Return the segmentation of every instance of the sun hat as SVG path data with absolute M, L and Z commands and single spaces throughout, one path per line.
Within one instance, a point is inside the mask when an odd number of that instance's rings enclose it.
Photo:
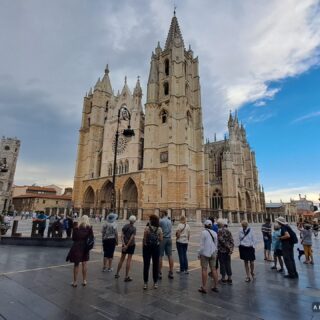
M 284 217 L 279 217 L 276 219 L 274 220 L 280 224 L 285 225 L 287 225 L 288 224 Z
M 128 220 L 133 223 L 136 221 L 136 217 L 137 216 L 131 215 Z
M 205 226 L 212 226 L 212 221 L 208 219 L 208 221 L 207 219 L 204 223 Z
M 107 222 L 112 223 L 118 218 L 118 215 L 114 213 L 109 213 L 107 217 Z

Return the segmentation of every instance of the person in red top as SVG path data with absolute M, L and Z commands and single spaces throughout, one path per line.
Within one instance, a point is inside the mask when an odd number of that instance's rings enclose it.
M 66 261 L 70 261 L 70 262 L 74 263 L 73 274 L 73 281 L 71 285 L 74 287 L 77 287 L 77 280 L 79 269 L 79 264 L 82 263 L 82 274 L 83 280 L 82 285 L 85 286 L 87 285 L 87 261 L 89 261 L 89 252 L 86 245 L 88 237 L 93 236 L 93 232 L 92 227 L 90 224 L 89 219 L 87 215 L 83 215 L 80 219 L 79 226 L 75 226 L 73 232 L 72 241 L 73 239 L 73 244 L 67 256 Z

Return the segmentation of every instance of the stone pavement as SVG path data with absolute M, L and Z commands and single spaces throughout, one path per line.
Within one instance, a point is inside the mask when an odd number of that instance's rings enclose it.
M 164 319 L 270 319 L 320 319 L 320 313 L 312 312 L 312 302 L 320 302 L 319 254 L 320 240 L 314 239 L 315 266 L 305 265 L 297 260 L 297 265 L 300 276 L 299 280 L 284 279 L 282 275 L 270 270 L 271 264 L 263 261 L 263 251 L 260 230 L 260 226 L 253 227 L 258 239 L 256 269 L 257 278 L 254 282 L 244 283 L 245 274 L 243 264 L 239 259 L 237 249 L 233 255 L 233 285 L 219 285 L 219 294 L 210 292 L 206 295 L 199 294 L 197 290 L 200 284 L 200 271 L 197 252 L 201 227 L 192 224 L 192 237 L 189 249 L 190 275 L 175 275 L 175 280 L 170 280 L 166 277 L 167 263 L 165 268 L 163 280 L 159 282 L 159 288 L 143 291 L 141 246 L 141 242 L 144 223 L 137 223 L 138 230 L 137 241 L 138 245 L 132 266 L 131 276 L 134 280 L 128 283 L 124 282 L 124 265 L 119 279 L 114 279 L 114 272 L 101 273 L 102 262 L 100 229 L 102 225 L 94 224 L 94 229 L 97 236 L 97 244 L 91 255 L 89 264 L 88 283 L 87 287 L 72 288 L 70 285 L 72 277 L 72 265 L 64 262 L 68 249 L 54 248 L 7 246 L 0 246 L 0 319 L 26 320 L 49 319 Z M 118 247 L 113 267 L 116 268 L 120 253 Z M 229 227 L 233 234 L 237 234 L 239 227 Z M 176 250 L 174 256 L 177 268 L 178 267 Z M 22 231 L 28 225 L 20 225 Z

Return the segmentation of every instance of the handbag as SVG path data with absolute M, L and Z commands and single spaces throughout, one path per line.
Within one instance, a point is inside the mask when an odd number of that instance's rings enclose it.
M 92 249 L 93 249 L 95 243 L 95 239 L 93 233 L 90 233 L 88 237 L 87 238 L 85 246 L 85 248 L 87 252 L 91 250 Z
M 186 224 L 185 224 L 183 229 L 181 230 L 178 229 L 176 232 L 176 239 L 179 239 L 181 234 L 184 230 L 186 228 Z

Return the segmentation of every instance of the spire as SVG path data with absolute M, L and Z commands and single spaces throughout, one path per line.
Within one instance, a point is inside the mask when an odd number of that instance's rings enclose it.
M 157 58 L 155 56 L 152 52 L 152 54 L 149 76 L 148 83 L 157 83 L 158 79 L 158 75 L 157 64 L 155 59 Z
M 175 39 L 177 39 L 184 48 L 184 43 L 183 39 L 178 22 L 178 21 L 175 15 L 175 11 L 174 10 L 174 15 L 172 19 L 166 42 L 165 47 L 165 49 L 168 49 L 173 46 L 172 45 Z
M 142 91 L 140 83 L 140 78 L 138 75 L 137 80 L 137 81 L 133 94 L 135 96 L 142 97 Z
M 109 68 L 107 63 L 105 70 L 105 74 L 104 74 L 103 78 L 100 83 L 99 89 L 107 93 L 112 94 L 112 89 L 109 77 Z
M 99 77 L 94 87 L 94 91 L 98 89 L 100 89 L 100 84 L 101 80 L 100 82 L 100 77 Z
M 216 133 L 214 133 L 214 142 L 218 141 L 217 140 Z
M 88 96 L 90 96 L 92 95 L 92 88 L 91 86 L 88 94 Z
M 232 111 L 230 110 L 228 123 L 228 127 L 232 126 L 233 124 L 233 122 Z
M 237 124 L 238 124 L 238 113 L 236 109 L 235 112 L 235 118 L 234 119 Z
M 130 90 L 127 84 L 127 76 L 125 76 L 124 83 L 125 81 L 124 86 L 121 92 L 121 95 L 130 95 L 130 96 L 132 95 Z

